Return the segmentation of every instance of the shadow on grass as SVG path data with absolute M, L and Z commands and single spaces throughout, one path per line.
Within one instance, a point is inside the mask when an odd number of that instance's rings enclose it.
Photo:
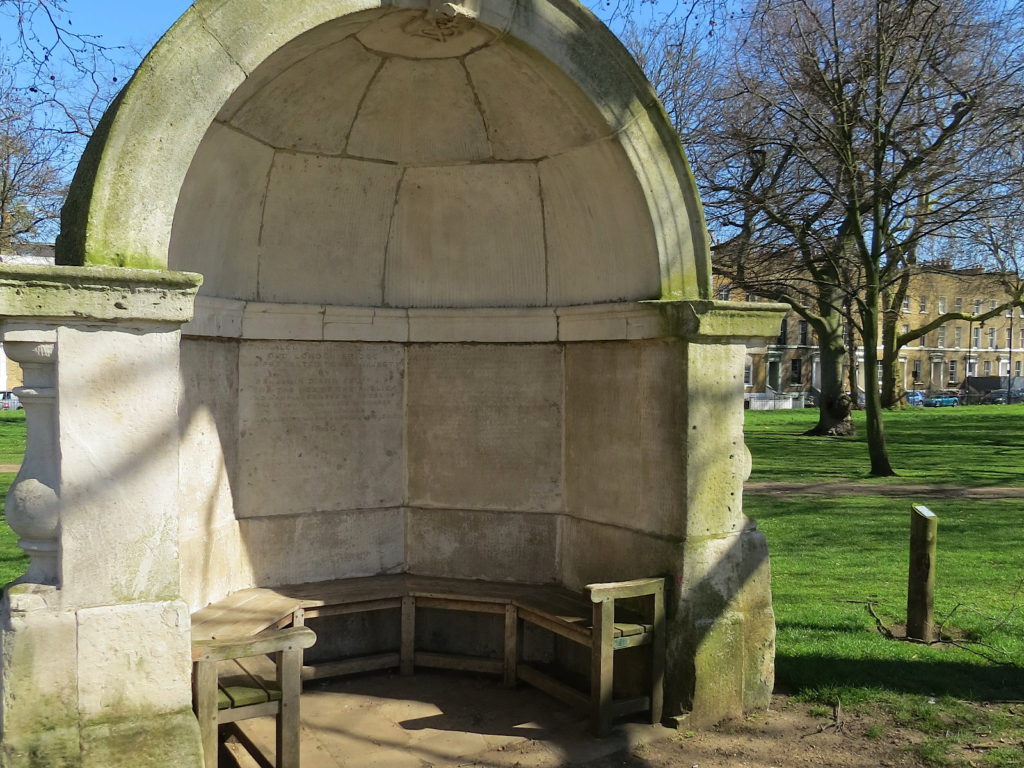
M 859 688 L 933 696 L 948 696 L 979 702 L 1014 701 L 1024 700 L 1024 669 L 1010 666 L 988 666 L 950 661 L 856 659 L 809 655 L 789 656 L 779 654 L 776 659 L 777 692 L 796 694 L 829 688 Z

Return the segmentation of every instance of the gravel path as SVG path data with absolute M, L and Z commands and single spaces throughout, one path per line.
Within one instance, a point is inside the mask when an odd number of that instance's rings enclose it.
M 746 494 L 789 495 L 874 495 L 894 497 L 988 499 L 1003 499 L 1024 498 L 1024 487 L 980 487 L 976 488 L 948 485 L 931 484 L 889 483 L 880 484 L 851 481 L 830 481 L 814 483 L 784 482 L 746 482 L 744 489 Z

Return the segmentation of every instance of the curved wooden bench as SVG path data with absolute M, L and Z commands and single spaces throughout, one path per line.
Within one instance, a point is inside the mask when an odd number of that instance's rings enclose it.
M 249 636 L 273 627 L 302 626 L 310 618 L 387 610 L 401 611 L 401 646 L 395 651 L 302 666 L 302 680 L 393 668 L 410 675 L 417 666 L 485 672 L 503 676 L 507 686 L 521 680 L 565 701 L 590 710 L 593 730 L 599 735 L 607 734 L 614 717 L 649 710 L 652 723 L 661 722 L 665 647 L 664 578 L 588 585 L 582 594 L 555 586 L 423 577 L 401 574 L 242 590 L 193 614 L 193 640 Z M 493 614 L 504 618 L 503 658 L 496 659 L 421 652 L 415 649 L 416 610 L 420 608 Z M 519 660 L 519 632 L 522 623 L 532 624 L 590 649 L 590 690 L 586 693 Z M 640 646 L 650 647 L 650 682 L 648 695 L 633 699 L 613 700 L 614 652 Z M 644 598 L 647 604 L 643 616 L 629 615 L 616 601 Z

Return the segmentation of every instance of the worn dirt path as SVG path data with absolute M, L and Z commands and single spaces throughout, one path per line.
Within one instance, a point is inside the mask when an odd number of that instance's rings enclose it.
M 986 499 L 1005 499 L 1024 498 L 1024 487 L 968 487 L 934 484 L 888 483 L 880 484 L 843 480 L 811 483 L 789 482 L 747 482 L 744 487 L 746 494 L 789 495 L 874 495 L 896 497 Z

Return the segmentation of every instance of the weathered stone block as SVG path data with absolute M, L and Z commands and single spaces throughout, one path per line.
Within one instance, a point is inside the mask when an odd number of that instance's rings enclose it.
M 256 299 L 257 292 L 259 236 L 268 177 L 274 158 L 274 150 L 236 131 L 215 123 L 210 128 L 200 145 L 183 185 L 175 215 L 175 225 L 171 234 L 169 265 L 174 269 L 202 272 L 204 276 L 203 294 L 213 296 L 241 299 Z
M 410 347 L 408 398 L 408 477 L 410 505 L 448 509 L 489 509 L 535 511 L 559 511 L 562 507 L 562 351 L 557 345 L 427 345 Z
M 281 153 L 276 158 L 267 193 L 260 252 L 260 297 L 262 301 L 369 306 L 381 305 L 388 235 L 401 169 L 387 164 Z
M 539 165 L 544 203 L 549 262 L 549 302 L 554 305 L 588 304 L 626 300 L 652 299 L 660 296 L 658 252 L 643 192 L 620 146 L 613 139 L 592 144 L 543 161 Z
M 45 595 L 49 594 L 52 602 L 56 602 L 56 591 L 27 585 L 9 586 L 0 609 L 1 684 L 0 729 L 2 736 L 2 764 L 7 768 L 35 768 L 39 766 L 77 766 L 80 753 L 78 720 L 77 659 L 77 624 L 75 614 L 47 605 Z
M 246 102 L 231 118 L 231 124 L 274 148 L 295 150 L 300 152 L 336 156 L 343 153 L 360 103 L 368 85 L 382 63 L 381 59 L 368 51 L 352 38 L 316 51 L 300 62 L 283 71 Z
M 485 307 L 542 306 L 546 304 L 546 264 L 543 216 L 536 168 L 529 164 L 479 165 L 408 169 L 402 182 L 388 249 L 388 267 L 385 295 L 387 305 L 413 307 Z
M 398 58 L 388 60 L 369 88 L 353 127 L 347 151 L 352 156 L 393 162 L 422 164 L 482 160 L 490 157 L 490 148 L 482 118 L 465 70 L 459 61 L 450 59 L 416 61 Z
M 607 128 L 601 116 L 575 83 L 542 57 L 513 40 L 507 40 L 482 49 L 467 57 L 466 64 L 480 101 L 495 159 L 504 160 L 535 159 L 552 156 L 593 141 L 607 133 Z
M 571 589 L 582 589 L 586 584 L 670 575 L 677 572 L 681 565 L 682 543 L 667 537 L 633 531 L 614 525 L 592 522 L 564 516 L 560 522 L 559 581 Z
M 179 487 L 181 514 L 180 533 L 184 536 L 207 532 L 234 520 L 234 490 L 238 481 L 238 376 L 239 344 L 235 341 L 214 341 L 202 339 L 183 339 L 180 349 L 182 396 L 178 411 L 181 440 L 179 452 L 181 469 Z
M 115 722 L 137 717 L 177 714 L 191 706 L 191 674 L 190 621 L 187 607 L 182 602 L 106 606 L 80 610 L 77 614 L 78 709 L 85 724 L 96 721 Z
M 684 363 L 684 347 L 679 341 L 657 341 L 572 344 L 566 347 L 566 489 L 568 510 L 572 516 L 667 536 L 682 537 L 686 511 L 683 440 L 684 383 L 681 374 Z
M 256 585 L 275 585 L 301 583 L 401 571 L 405 562 L 405 514 L 400 508 L 333 513 L 310 513 L 289 516 L 252 518 L 240 521 L 242 543 L 253 570 L 253 580 Z
M 556 557 L 558 516 L 550 514 L 498 512 L 462 511 L 412 508 L 408 511 L 407 538 L 410 544 L 408 554 L 408 570 L 413 573 L 435 576 L 535 583 L 554 582 L 557 577 Z
M 177 544 L 179 531 L 178 470 L 179 332 L 158 330 L 142 333 L 116 325 L 102 330 L 85 327 L 60 327 L 56 333 L 59 358 L 58 406 L 61 448 L 61 524 L 60 529 L 62 596 L 66 608 L 177 599 L 180 589 Z
M 334 343 L 246 342 L 241 346 L 239 396 L 240 470 L 235 512 L 240 518 L 402 506 L 403 498 L 403 412 L 405 351 L 402 346 Z

